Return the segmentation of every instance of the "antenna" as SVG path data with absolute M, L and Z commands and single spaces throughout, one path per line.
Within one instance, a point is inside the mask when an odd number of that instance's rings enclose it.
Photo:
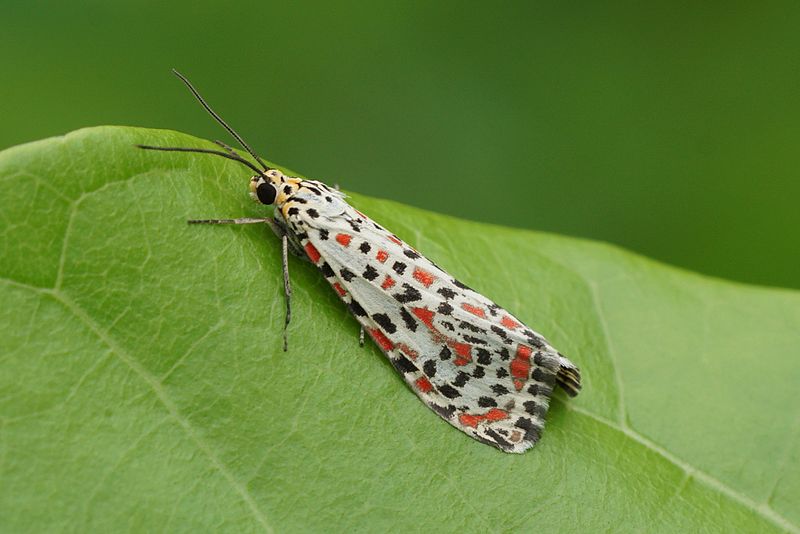
M 263 170 L 271 170 L 264 162 L 250 147 L 237 132 L 230 127 L 208 104 L 194 87 L 189 80 L 175 69 L 171 71 L 185 84 L 195 97 L 210 115 L 232 135 L 241 145 L 263 168 Z
M 217 155 L 246 165 L 266 180 L 268 179 L 264 172 L 253 164 L 242 157 L 237 153 L 232 151 L 228 152 L 207 149 L 197 148 L 171 147 L 155 146 L 137 144 L 136 147 L 147 150 L 163 151 L 188 152 L 208 154 Z M 268 167 L 266 170 L 270 170 Z

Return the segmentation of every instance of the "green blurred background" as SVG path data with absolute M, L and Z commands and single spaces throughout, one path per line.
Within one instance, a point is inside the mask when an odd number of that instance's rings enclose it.
M 224 137 L 168 70 L 173 66 L 187 74 L 215 107 L 266 157 L 311 177 L 339 183 L 343 188 L 473 219 L 611 241 L 663 261 L 713 275 L 760 284 L 800 287 L 800 2 L 621 2 L 605 3 L 325 2 L 24 2 L 0 1 L 0 148 L 93 125 L 116 124 L 171 128 L 210 138 Z

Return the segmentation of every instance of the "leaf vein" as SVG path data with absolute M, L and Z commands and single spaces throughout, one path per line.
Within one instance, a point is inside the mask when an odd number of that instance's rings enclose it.
M 567 410 L 580 414 L 619 432 L 648 449 L 654 452 L 672 464 L 684 471 L 689 478 L 694 478 L 743 506 L 777 526 L 789 532 L 800 534 L 800 528 L 771 508 L 768 503 L 759 503 L 726 484 L 717 478 L 691 465 L 646 437 L 629 428 L 618 424 L 613 421 L 568 402 L 563 402 Z
M 245 486 L 238 481 L 210 447 L 196 431 L 186 418 L 182 416 L 177 406 L 169 397 L 157 378 L 149 373 L 134 359 L 106 332 L 78 305 L 65 295 L 55 291 L 46 291 L 69 310 L 80 320 L 102 341 L 110 348 L 112 352 L 150 387 L 158 400 L 183 429 L 190 439 L 207 458 L 211 464 L 225 479 L 240 496 L 251 512 L 253 516 L 266 532 L 274 532 L 264 515 L 258 507 L 253 497 Z

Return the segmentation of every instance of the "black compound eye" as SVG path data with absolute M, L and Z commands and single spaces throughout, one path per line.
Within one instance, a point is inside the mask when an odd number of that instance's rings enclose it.
M 267 205 L 271 204 L 275 201 L 276 195 L 276 190 L 270 183 L 264 182 L 257 186 L 256 193 L 258 200 L 262 203 Z

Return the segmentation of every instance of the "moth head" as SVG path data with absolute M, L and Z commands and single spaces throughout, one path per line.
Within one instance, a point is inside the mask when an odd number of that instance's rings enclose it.
M 270 205 L 274 203 L 277 196 L 277 189 L 281 181 L 282 176 L 280 172 L 274 169 L 270 169 L 263 173 L 251 177 L 249 186 L 250 192 L 250 196 L 255 200 L 265 205 Z

